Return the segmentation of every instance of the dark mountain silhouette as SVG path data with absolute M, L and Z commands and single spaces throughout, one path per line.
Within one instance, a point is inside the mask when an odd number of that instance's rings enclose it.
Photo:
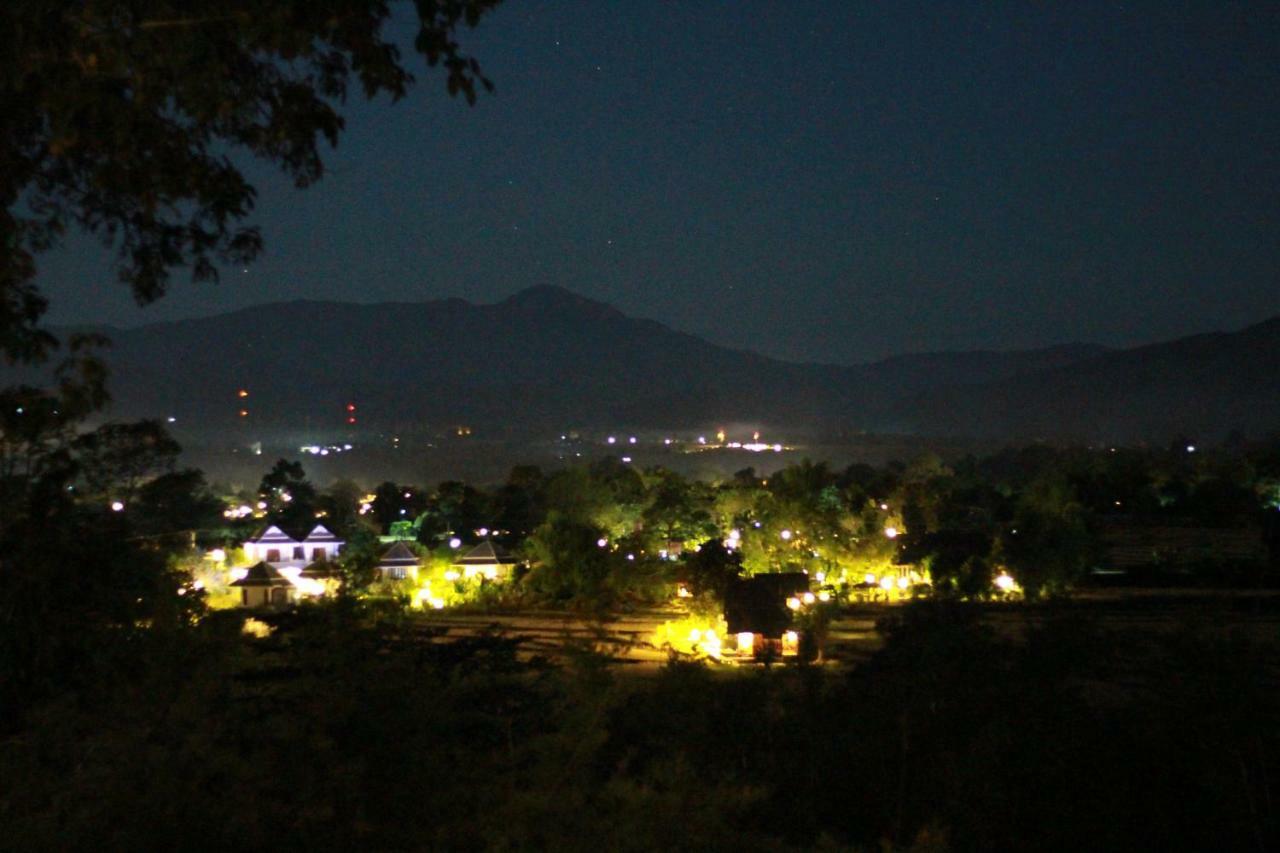
M 1056 437 L 1158 438 L 1178 431 L 1206 435 L 1203 424 L 1254 429 L 1280 424 L 1275 378 L 1280 341 L 1280 319 L 1233 334 L 1205 335 L 1150 347 L 1114 351 L 1080 344 L 1017 352 L 929 353 L 896 357 L 868 365 L 796 364 L 715 345 L 557 287 L 539 285 L 495 304 L 477 305 L 459 299 L 368 305 L 304 301 L 265 305 L 213 317 L 106 331 L 115 342 L 107 357 L 113 371 L 113 418 L 175 415 L 188 430 L 344 428 L 348 403 L 356 406 L 357 429 L 437 428 L 454 424 L 483 425 L 491 432 L 530 433 L 575 426 L 690 426 L 737 421 L 812 427 L 1009 438 Z
M 1254 436 L 1280 428 L 1280 316 L 1235 332 L 1203 334 L 1158 344 L 1105 353 L 1066 365 L 1034 372 L 1000 381 L 931 390 L 897 404 L 894 419 L 909 430 L 976 437 L 1098 441 L 1167 441 L 1179 435 L 1206 441 L 1220 440 L 1235 430 Z

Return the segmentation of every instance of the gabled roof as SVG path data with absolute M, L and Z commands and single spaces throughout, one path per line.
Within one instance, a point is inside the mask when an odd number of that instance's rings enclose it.
M 318 579 L 330 578 L 338 576 L 338 568 L 337 563 L 322 559 L 318 559 L 305 566 L 298 575 L 303 578 Z
M 257 536 L 248 541 L 259 544 L 298 544 L 297 540 L 291 537 L 276 525 L 270 525 Z
M 250 568 L 244 577 L 231 583 L 230 586 L 237 587 L 290 587 L 294 585 L 276 569 L 266 562 L 259 562 Z
M 378 566 L 384 568 L 407 567 L 413 567 L 419 565 L 420 559 L 405 542 L 399 541 L 391 545 L 382 556 Z
M 303 543 L 319 543 L 326 542 L 337 543 L 341 541 L 331 532 L 321 524 L 317 524 L 306 537 Z
M 518 561 L 504 550 L 495 545 L 492 541 L 486 539 L 478 544 L 463 555 L 456 563 L 460 565 L 498 565 L 513 564 Z

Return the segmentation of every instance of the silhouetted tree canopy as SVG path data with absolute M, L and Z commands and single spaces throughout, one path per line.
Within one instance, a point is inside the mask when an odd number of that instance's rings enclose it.
M 35 283 L 36 255 L 54 246 L 72 225 L 99 237 L 119 250 L 118 275 L 143 305 L 163 296 L 175 267 L 190 267 L 194 281 L 216 280 L 218 263 L 249 263 L 263 247 L 258 229 L 245 225 L 257 194 L 231 156 L 242 153 L 277 166 L 303 188 L 325 174 L 319 142 L 335 145 L 345 124 L 339 108 L 354 85 L 367 96 L 403 97 L 414 79 L 388 32 L 392 5 L 382 0 L 119 0 L 68 3 L 57 0 L 10 0 L 0 6 L 0 352 L 9 361 L 41 361 L 56 343 L 38 324 L 48 304 Z M 443 67 L 448 92 L 474 102 L 478 90 L 493 88 L 457 40 L 459 32 L 474 25 L 501 0 L 415 0 L 416 28 L 413 47 L 431 67 Z

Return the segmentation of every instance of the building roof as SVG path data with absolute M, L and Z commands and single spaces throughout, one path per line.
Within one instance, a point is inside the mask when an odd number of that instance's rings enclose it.
M 298 544 L 296 540 L 285 532 L 279 527 L 275 525 L 270 525 L 257 536 L 248 541 L 260 544 Z
M 303 543 L 320 543 L 325 542 L 338 543 L 341 541 L 331 532 L 321 524 L 317 524 L 306 537 Z
M 313 579 L 321 579 L 335 577 L 338 575 L 338 568 L 336 563 L 321 559 L 312 562 L 303 568 L 298 577 Z
M 275 568 L 266 562 L 260 562 L 248 569 L 245 577 L 231 583 L 230 586 L 237 587 L 290 587 L 294 585 Z
M 420 561 L 418 556 L 404 541 L 398 541 L 391 545 L 381 558 L 379 564 L 379 568 L 416 567 Z
M 487 539 L 474 546 L 454 563 L 460 565 L 500 565 L 513 564 L 518 561 L 504 550 L 497 546 L 491 541 Z

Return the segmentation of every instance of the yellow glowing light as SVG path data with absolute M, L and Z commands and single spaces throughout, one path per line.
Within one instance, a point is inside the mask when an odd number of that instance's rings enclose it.
M 209 551 L 206 556 L 209 559 L 215 562 L 224 562 L 226 558 L 226 553 L 224 549 L 220 548 L 216 548 Z
M 868 584 L 874 585 L 878 582 L 877 576 L 873 573 L 866 573 L 864 576 L 864 582 Z
M 720 428 L 716 434 L 717 441 L 722 444 L 724 443 L 726 438 L 726 434 L 724 430 Z
M 444 580 L 451 582 L 457 581 L 460 577 L 458 572 L 454 570 L 449 570 L 444 573 Z
M 682 598 L 688 598 L 692 597 L 692 595 L 688 588 L 682 584 L 677 587 L 677 597 Z
M 255 618 L 247 618 L 242 625 L 242 633 L 256 638 L 265 638 L 269 636 L 274 629 L 269 625 Z
M 823 590 L 818 593 L 818 600 L 822 602 L 829 602 L 831 598 L 830 592 Z
M 899 535 L 899 531 L 896 527 L 892 526 L 887 526 L 884 531 L 885 536 L 891 539 L 895 538 Z
M 899 578 L 897 582 L 898 587 L 903 590 L 907 589 L 910 583 L 909 579 L 905 576 Z
M 792 531 L 788 529 L 784 529 L 779 534 L 780 538 L 786 541 L 790 541 L 793 535 Z
M 690 630 L 689 637 L 689 643 L 695 643 L 699 642 L 702 637 L 702 630 L 695 628 Z
M 754 645 L 754 634 L 750 632 L 739 632 L 736 638 L 739 652 L 745 654 L 752 654 Z
M 881 579 L 880 584 L 881 588 L 886 591 L 892 590 L 894 586 L 894 579 L 888 576 Z
M 811 605 L 815 602 L 816 598 L 812 592 L 805 592 L 801 597 L 804 604 Z
M 1006 573 L 1002 573 L 994 579 L 995 586 L 1004 592 L 1012 592 L 1017 586 L 1013 578 Z
M 793 610 L 799 610 L 801 606 L 801 600 L 796 597 L 790 597 L 786 599 L 786 606 Z
M 786 631 L 782 637 L 782 655 L 794 655 L 798 654 L 799 634 L 795 631 Z

